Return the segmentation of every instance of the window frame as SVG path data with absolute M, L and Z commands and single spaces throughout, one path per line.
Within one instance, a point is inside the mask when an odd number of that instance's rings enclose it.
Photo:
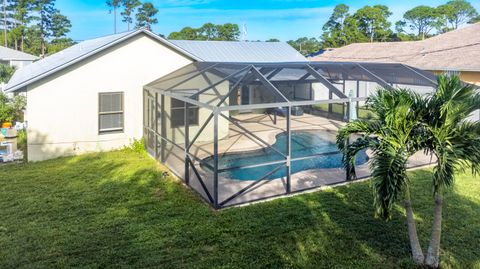
M 185 103 L 188 108 L 190 112 L 190 109 L 196 109 L 196 119 L 194 123 L 190 123 L 190 120 L 188 126 L 190 127 L 195 126 L 199 126 L 200 118 L 200 107 L 196 105 L 183 101 L 176 99 L 173 97 L 171 97 L 170 102 L 170 128 L 183 128 L 187 125 L 186 124 L 185 120 L 182 120 L 184 121 L 182 125 L 174 125 L 172 124 L 173 120 L 173 112 L 183 110 L 183 119 L 185 119 L 185 116 L 187 112 L 185 109 Z M 176 92 L 178 92 L 188 94 L 192 94 L 192 95 L 197 93 L 200 91 L 197 89 L 184 89 L 180 90 L 176 90 Z M 181 107 L 173 107 L 173 102 L 175 101 L 182 102 L 184 105 Z M 197 94 L 196 99 L 198 102 L 199 97 Z M 187 114 L 187 116 L 187 121 L 189 118 Z
M 98 95 L 98 134 L 104 134 L 119 133 L 123 133 L 125 128 L 125 96 L 124 92 L 120 91 L 116 91 L 114 92 L 99 92 Z M 102 95 L 106 95 L 108 94 L 120 94 L 121 96 L 121 111 L 119 111 L 101 112 L 101 97 Z M 115 115 L 117 114 L 121 114 L 122 116 L 122 126 L 118 128 L 105 129 L 101 130 L 101 121 L 100 119 L 102 115 Z

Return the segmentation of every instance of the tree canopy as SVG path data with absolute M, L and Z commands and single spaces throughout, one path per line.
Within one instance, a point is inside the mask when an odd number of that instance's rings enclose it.
M 444 32 L 455 29 L 466 23 L 474 23 L 480 21 L 480 17 L 474 7 L 466 0 L 452 0 L 437 7 L 432 7 L 424 5 L 414 7 L 403 14 L 403 20 L 395 22 L 394 28 L 389 20 L 392 13 L 387 6 L 383 5 L 364 6 L 351 15 L 349 6 L 342 4 L 335 6 L 331 15 L 328 20 L 323 26 L 323 32 L 321 36 L 321 47 L 323 48 L 344 46 L 352 43 L 367 42 L 404 41 L 423 39 Z
M 439 27 L 439 14 L 437 9 L 432 7 L 422 5 L 409 10 L 405 13 L 403 17 L 408 25 L 413 31 L 417 31 L 417 35 L 423 39 L 429 34 L 431 30 Z
M 289 44 L 301 53 L 301 54 L 306 55 L 311 54 L 317 52 L 321 49 L 321 43 L 318 39 L 314 38 L 303 37 L 296 40 L 291 40 L 287 42 Z
M 358 27 L 363 34 L 369 38 L 370 42 L 377 41 L 386 41 L 392 32 L 390 28 L 392 24 L 387 20 L 392 14 L 387 6 L 381 5 L 376 5 L 372 6 L 366 6 L 358 10 L 353 16 L 358 22 Z
M 478 16 L 478 12 L 476 10 L 471 4 L 471 3 L 465 0 L 452 0 L 443 5 L 439 6 L 438 9 L 440 15 L 446 23 L 446 29 L 457 29 L 461 25 L 468 22 Z
M 220 24 L 216 25 L 212 23 L 206 23 L 199 28 L 185 27 L 178 32 L 173 32 L 169 34 L 168 39 L 177 40 L 206 40 L 229 41 L 238 41 L 240 37 L 239 25 L 230 23 Z
M 151 26 L 158 23 L 158 21 L 155 17 L 158 12 L 158 9 L 150 2 L 145 2 L 139 7 L 136 16 L 137 23 L 136 24 L 136 28 L 140 28 L 144 27 L 151 30 Z
M 57 9 L 55 5 L 55 0 L 5 0 L 3 8 L 6 13 L 3 17 L 4 32 L 2 37 L 2 41 L 7 47 L 37 55 L 45 55 L 53 53 L 64 47 L 70 46 L 74 42 L 66 36 L 70 32 L 71 24 L 70 20 Z

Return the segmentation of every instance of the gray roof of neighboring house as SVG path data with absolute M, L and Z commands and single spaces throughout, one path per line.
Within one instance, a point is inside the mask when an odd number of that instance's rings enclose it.
M 307 61 L 307 59 L 301 55 L 286 43 L 246 42 L 180 41 L 169 41 L 151 32 L 143 29 L 116 34 L 84 41 L 29 65 L 15 72 L 5 88 L 5 91 L 15 91 L 63 69 L 140 33 L 144 33 L 165 45 L 194 60 L 199 61 L 246 62 L 292 62 Z
M 469 71 L 480 71 L 480 23 L 476 23 L 463 28 L 420 41 L 398 42 L 364 43 L 355 43 L 339 48 L 327 50 L 321 54 L 310 58 L 311 61 L 331 61 L 354 62 L 371 62 L 402 63 L 422 69 L 427 70 L 446 70 Z
M 308 61 L 305 57 L 292 47 L 286 43 L 282 42 L 243 42 L 221 41 L 201 41 L 179 40 L 169 40 L 175 45 L 195 55 L 204 61 L 213 62 L 244 62 L 257 63 L 280 62 L 304 62 Z
M 26 61 L 33 61 L 38 59 L 39 57 L 26 53 L 12 49 L 2 46 L 0 46 L 0 60 L 6 60 L 11 61 L 9 60 Z

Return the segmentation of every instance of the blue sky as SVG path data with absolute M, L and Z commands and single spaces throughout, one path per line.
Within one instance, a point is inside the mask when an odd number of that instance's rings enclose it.
M 343 1 L 335 0 L 211 0 L 151 0 L 159 8 L 158 19 L 159 23 L 152 28 L 154 32 L 167 35 L 173 31 L 177 31 L 186 26 L 198 27 L 206 22 L 221 23 L 232 22 L 240 25 L 247 24 L 248 40 L 265 40 L 271 38 L 277 38 L 284 41 L 304 36 L 317 37 L 321 35 L 321 28 L 330 15 L 335 4 L 344 3 L 350 6 L 352 12 L 365 5 L 383 4 L 389 6 L 393 14 L 391 18 L 392 22 L 400 19 L 405 11 L 418 5 L 425 5 L 436 6 L 444 3 L 448 0 L 370 0 L 347 0 Z M 113 33 L 113 16 L 109 12 L 104 0 L 57 0 L 57 6 L 63 13 L 69 17 L 73 25 L 70 35 L 74 40 L 82 40 Z M 119 31 L 127 30 L 127 26 L 119 18 L 117 24 Z M 470 0 L 476 9 L 480 11 L 480 0 Z

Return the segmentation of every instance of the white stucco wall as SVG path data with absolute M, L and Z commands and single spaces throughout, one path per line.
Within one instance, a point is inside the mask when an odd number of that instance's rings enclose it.
M 28 155 L 30 161 L 44 160 L 60 156 L 115 149 L 131 143 L 132 139 L 140 139 L 143 134 L 143 86 L 154 80 L 191 63 L 192 61 L 143 34 L 134 37 L 38 82 L 27 87 Z M 98 93 L 103 92 L 120 92 L 124 92 L 124 131 L 120 133 L 98 134 Z
M 165 108 L 165 118 L 167 119 L 165 125 L 166 135 L 169 140 L 179 144 L 184 144 L 185 138 L 185 128 L 184 126 L 172 128 L 171 123 L 171 103 L 172 101 L 170 97 L 166 97 Z M 226 81 L 214 87 L 220 95 L 216 95 L 213 90 L 209 90 L 199 96 L 199 101 L 214 106 L 229 92 L 230 82 Z M 189 138 L 192 139 L 196 136 L 200 129 L 212 113 L 211 110 L 204 108 L 199 108 L 199 120 L 197 125 L 189 125 Z M 201 90 L 209 84 L 200 76 L 178 86 L 186 90 L 197 91 Z M 213 142 L 213 131 L 214 125 L 212 118 L 205 128 L 200 134 L 196 141 L 197 142 Z M 229 135 L 229 121 L 222 117 L 219 117 L 218 122 L 218 134 L 219 140 Z M 229 111 L 221 113 L 225 116 L 229 117 Z M 224 103 L 226 105 L 230 104 L 228 98 Z M 217 78 L 212 81 L 218 80 Z

